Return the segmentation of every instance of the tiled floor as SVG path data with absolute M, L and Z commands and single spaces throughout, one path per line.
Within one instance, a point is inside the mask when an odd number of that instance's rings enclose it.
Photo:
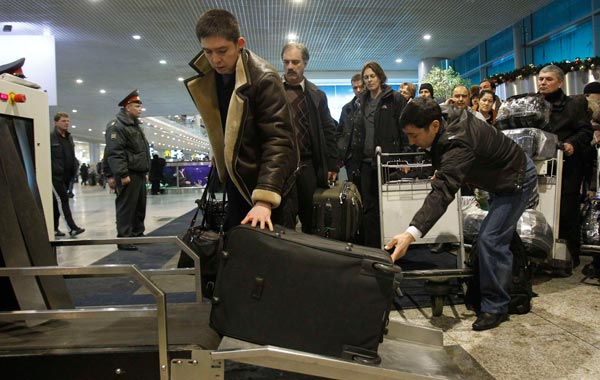
M 460 345 L 498 380 L 537 380 L 564 379 L 591 380 L 600 379 L 600 284 L 597 279 L 583 283 L 579 267 L 570 278 L 554 278 L 542 274 L 536 277 L 534 289 L 539 295 L 534 301 L 533 311 L 527 315 L 511 316 L 510 321 L 503 323 L 499 328 L 484 332 L 473 332 L 470 327 L 475 318 L 474 313 L 465 309 L 463 305 L 445 306 L 442 317 L 432 317 L 429 309 L 413 309 L 392 313 L 392 318 L 408 321 L 418 325 L 431 326 L 443 329 L 445 345 Z M 87 229 L 81 238 L 116 237 L 114 222 L 114 195 L 98 187 L 77 187 L 72 206 L 76 222 Z M 146 221 L 147 233 L 194 208 L 194 200 L 200 197 L 199 192 L 149 196 Z M 115 250 L 114 245 L 94 248 L 61 248 L 58 262 L 62 265 L 88 265 Z M 590 258 L 584 257 L 582 265 L 589 262 Z M 166 266 L 172 266 L 176 263 L 171 261 Z

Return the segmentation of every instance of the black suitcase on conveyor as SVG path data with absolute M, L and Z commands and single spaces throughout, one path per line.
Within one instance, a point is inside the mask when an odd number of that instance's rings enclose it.
M 220 263 L 209 324 L 220 334 L 259 344 L 272 345 L 324 355 L 375 363 L 380 361 L 376 348 L 383 339 L 394 294 L 394 275 L 401 270 L 392 264 L 389 254 L 384 251 L 321 238 L 276 226 L 276 232 L 240 225 L 227 232 L 224 251 Z
M 362 218 L 362 200 L 358 190 L 355 184 L 349 181 L 338 182 L 328 189 L 318 188 L 313 195 L 313 221 L 312 232 L 316 235 L 332 239 L 349 242 L 353 240 L 359 228 Z

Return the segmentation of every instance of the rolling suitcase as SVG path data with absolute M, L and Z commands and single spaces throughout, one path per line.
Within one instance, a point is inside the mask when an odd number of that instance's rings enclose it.
M 392 263 L 389 254 L 381 250 L 352 245 L 297 232 L 277 226 L 277 233 L 241 225 L 227 231 L 225 246 L 221 259 L 212 304 L 210 324 L 220 334 L 259 344 L 272 345 L 319 354 L 376 363 L 379 359 L 377 349 L 384 336 L 394 295 L 395 275 L 401 269 Z
M 313 195 L 313 234 L 331 239 L 349 242 L 353 240 L 358 231 L 362 217 L 362 200 L 358 190 L 355 184 L 349 181 L 338 182 L 328 189 L 318 188 Z

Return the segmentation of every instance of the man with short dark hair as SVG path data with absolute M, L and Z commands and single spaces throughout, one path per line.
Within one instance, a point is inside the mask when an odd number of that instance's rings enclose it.
M 564 160 L 562 176 L 559 237 L 566 240 L 572 259 L 574 268 L 579 265 L 581 223 L 579 210 L 581 185 L 583 180 L 585 164 L 585 151 L 592 139 L 593 131 L 587 109 L 587 103 L 584 98 L 573 98 L 566 95 L 562 90 L 564 83 L 564 71 L 555 65 L 547 65 L 541 69 L 538 75 L 538 86 L 539 92 L 552 106 L 548 131 L 556 134 L 564 149 Z
M 147 174 L 150 168 L 149 144 L 143 132 L 139 118 L 142 112 L 141 102 L 138 90 L 134 90 L 117 104 L 121 108 L 115 119 L 108 123 L 105 136 L 106 144 L 104 159 L 106 164 L 103 169 L 108 176 L 108 182 L 111 188 L 115 188 L 117 197 L 115 201 L 116 213 L 117 237 L 138 237 L 143 236 L 145 229 L 144 223 L 146 210 L 146 190 Z M 122 250 L 137 250 L 137 246 L 130 244 L 118 244 L 118 248 Z
M 446 100 L 444 104 L 451 106 L 458 109 L 464 109 L 468 112 L 472 114 L 479 119 L 487 122 L 484 116 L 480 112 L 472 110 L 470 106 L 470 91 L 464 85 L 458 85 L 453 88 L 452 92 L 452 96 Z
M 69 115 L 60 111 L 54 117 L 54 129 L 50 136 L 51 148 L 52 183 L 54 196 L 53 199 L 54 224 L 55 236 L 60 237 L 65 236 L 65 233 L 59 230 L 59 222 L 60 214 L 58 205 L 58 201 L 60 201 L 64 217 L 70 230 L 69 235 L 74 236 L 83 233 L 85 229 L 78 227 L 73 219 L 69 204 L 68 190 L 77 172 L 78 166 L 78 162 L 75 156 L 73 139 L 68 130 L 69 126 Z
M 302 225 L 302 231 L 306 233 L 312 233 L 313 227 L 313 194 L 317 188 L 329 188 L 329 180 L 335 180 L 338 172 L 337 159 L 336 127 L 328 107 L 327 98 L 324 92 L 304 77 L 304 72 L 309 60 L 309 51 L 303 44 L 291 42 L 283 47 L 281 55 L 284 68 L 283 82 L 287 99 L 293 112 L 296 129 L 301 169 L 296 180 L 295 194 L 297 210 L 290 208 L 293 220 L 297 216 Z
M 438 104 L 427 98 L 417 98 L 407 104 L 400 118 L 400 123 L 411 143 L 429 152 L 436 171 L 431 183 L 432 190 L 426 198 L 422 206 L 413 218 L 406 232 L 394 236 L 385 248 L 394 249 L 391 259 L 396 260 L 405 254 L 410 244 L 427 233 L 445 212 L 462 185 L 469 184 L 490 192 L 489 211 L 481 226 L 478 237 L 480 285 L 482 294 L 481 311 L 472 328 L 479 331 L 494 328 L 508 318 L 509 289 L 512 279 L 512 254 L 510 250 L 510 243 L 518 221 L 535 189 L 537 173 L 533 162 L 518 145 L 499 131 L 474 117 L 466 110 Z
M 358 96 L 364 91 L 364 83 L 360 73 L 357 73 L 351 77 L 351 83 L 354 96 L 352 100 L 343 106 L 338 125 L 338 134 L 337 141 L 340 159 L 343 167 L 344 165 L 349 176 L 356 168 L 347 167 L 350 163 L 351 151 L 348 146 L 349 142 L 351 141 L 351 137 L 354 126 L 355 118 L 360 117 L 360 104 Z
M 213 161 L 220 180 L 225 186 L 228 199 L 228 205 L 224 229 L 229 229 L 240 224 L 251 223 L 252 227 L 269 228 L 272 232 L 274 222 L 291 227 L 285 220 L 285 198 L 292 185 L 298 162 L 298 157 L 291 111 L 286 101 L 284 88 L 279 76 L 269 63 L 245 48 L 245 40 L 241 35 L 238 22 L 234 15 L 225 10 L 213 9 L 204 13 L 197 22 L 196 34 L 203 49 L 190 64 L 199 74 L 184 81 L 186 86 L 205 123 L 208 136 L 213 152 Z

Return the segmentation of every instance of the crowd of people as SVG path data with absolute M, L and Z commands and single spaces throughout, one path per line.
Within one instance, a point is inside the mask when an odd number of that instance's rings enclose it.
M 301 43 L 287 43 L 281 50 L 282 77 L 271 64 L 247 49 L 235 16 L 224 10 L 209 10 L 201 16 L 195 29 L 202 48 L 190 65 L 198 74 L 186 80 L 185 84 L 204 122 L 213 153 L 212 160 L 220 181 L 224 184 L 229 206 L 225 220 L 225 231 L 241 223 L 272 230 L 275 223 L 294 228 L 299 222 L 304 233 L 312 233 L 313 213 L 312 197 L 316 188 L 326 188 L 337 179 L 340 168 L 345 168 L 349 180 L 356 184 L 362 196 L 364 214 L 359 243 L 381 249 L 376 149 L 379 145 L 385 153 L 413 152 L 418 148 L 429 152 L 436 172 L 432 180 L 432 190 L 406 231 L 401 232 L 385 245 L 395 260 L 403 256 L 411 243 L 425 234 L 441 216 L 462 186 L 473 185 L 490 193 L 489 213 L 480 230 L 481 249 L 480 270 L 483 274 L 481 312 L 473 327 L 476 331 L 494 328 L 507 318 L 507 280 L 510 276 L 512 257 L 509 248 L 511 236 L 531 194 L 535 190 L 536 171 L 532 162 L 517 145 L 494 127 L 501 100 L 495 93 L 495 83 L 487 78 L 471 88 L 456 85 L 450 97 L 440 104 L 434 100 L 434 86 L 426 82 L 419 85 L 404 82 L 397 91 L 387 84 L 387 76 L 378 62 L 368 62 L 350 80 L 355 97 L 343 107 L 339 122 L 330 115 L 326 94 L 304 76 L 309 62 L 309 49 Z M 558 135 L 564 149 L 565 159 L 562 182 L 560 234 L 568 243 L 575 267 L 579 264 L 581 220 L 578 213 L 585 165 L 592 147 L 592 119 L 599 121 L 600 82 L 587 85 L 584 96 L 570 97 L 563 92 L 564 74 L 557 66 L 547 65 L 538 74 L 539 93 L 552 105 L 549 131 Z M 116 188 L 116 216 L 118 237 L 143 236 L 146 201 L 146 175 L 151 172 L 152 193 L 159 193 L 160 170 L 165 164 L 157 157 L 150 159 L 147 141 L 140 126 L 141 102 L 137 89 L 119 103 L 120 111 L 107 127 L 102 172 L 111 188 Z M 119 249 L 134 250 L 136 245 L 120 244 Z M 72 231 L 83 230 L 67 219 Z M 70 168 L 73 161 L 68 156 L 63 163 Z

